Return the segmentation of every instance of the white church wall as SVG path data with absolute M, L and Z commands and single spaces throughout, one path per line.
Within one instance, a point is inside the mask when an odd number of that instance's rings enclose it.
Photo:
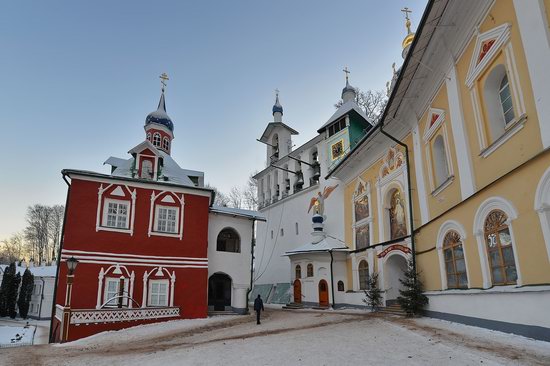
M 247 308 L 247 291 L 250 286 L 251 243 L 252 237 L 252 220 L 240 217 L 234 217 L 222 214 L 210 213 L 209 217 L 208 244 L 208 277 L 221 272 L 227 274 L 232 280 L 232 289 L 231 306 L 235 309 L 240 311 Z M 240 238 L 240 252 L 238 253 L 217 251 L 217 236 L 223 229 L 228 227 L 233 228 L 238 234 Z

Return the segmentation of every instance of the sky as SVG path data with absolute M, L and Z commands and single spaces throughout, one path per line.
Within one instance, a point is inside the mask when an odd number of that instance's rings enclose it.
M 385 83 L 392 78 L 392 62 L 401 63 L 401 42 L 406 34 L 402 9 L 406 6 L 413 10 L 411 17 L 414 31 L 420 20 L 427 0 L 351 0 L 329 1 L 320 0 L 152 1 L 25 1 L 3 2 L 0 14 L 0 137 L 0 161 L 3 168 L 0 172 L 0 240 L 25 228 L 26 207 L 33 204 L 65 204 L 67 187 L 59 172 L 65 168 L 111 172 L 103 163 L 110 156 L 129 158 L 127 151 L 145 139 L 143 127 L 146 115 L 156 109 L 160 95 L 159 75 L 165 71 L 170 77 L 166 91 L 166 108 L 175 126 L 172 156 L 183 168 L 204 171 L 205 181 L 225 192 L 236 186 L 243 186 L 251 173 L 265 168 L 265 146 L 256 141 L 272 118 L 271 109 L 274 102 L 274 89 L 278 88 L 284 111 L 283 121 L 301 133 L 292 140 L 296 147 L 314 137 L 318 128 L 331 116 L 345 82 L 343 67 L 350 68 L 350 84 L 361 89 L 385 90 Z

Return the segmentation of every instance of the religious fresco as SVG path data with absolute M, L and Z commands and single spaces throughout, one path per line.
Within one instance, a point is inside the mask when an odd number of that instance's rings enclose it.
M 369 196 L 365 195 L 364 196 L 358 199 L 354 202 L 355 220 L 357 222 L 358 222 L 369 217 L 369 206 L 368 197 Z
M 404 165 L 405 162 L 403 153 L 397 149 L 390 147 L 384 159 L 384 163 L 380 170 L 380 178 L 383 178 L 388 175 L 392 172 Z
M 356 249 L 360 249 L 368 247 L 370 245 L 369 224 L 364 224 L 366 225 L 359 226 L 355 228 L 355 243 Z
M 328 186 L 324 188 L 323 193 L 319 192 L 318 191 L 317 197 L 315 197 L 311 198 L 310 203 L 308 210 L 308 214 L 310 212 L 313 207 L 313 213 L 316 214 L 323 216 L 324 214 L 324 202 L 330 195 L 338 186 L 338 184 L 333 186 Z
M 401 196 L 401 192 L 397 189 L 392 193 L 389 212 L 390 222 L 390 233 L 391 239 L 394 239 L 406 236 L 407 234 L 407 230 L 405 218 L 405 205 L 403 200 Z

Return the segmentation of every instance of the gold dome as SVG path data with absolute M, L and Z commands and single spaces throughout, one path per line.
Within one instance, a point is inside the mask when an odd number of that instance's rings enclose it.
M 402 45 L 403 49 L 407 48 L 413 41 L 415 36 L 415 33 L 409 33 L 404 39 L 402 43 Z

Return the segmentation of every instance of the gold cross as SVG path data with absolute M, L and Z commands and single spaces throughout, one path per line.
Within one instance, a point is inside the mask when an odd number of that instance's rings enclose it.
M 169 80 L 168 75 L 166 73 L 162 73 L 159 77 L 161 80 L 162 88 L 162 92 L 164 92 L 164 90 L 167 84 L 166 83 L 167 80 Z
M 348 69 L 347 65 L 343 70 L 343 71 L 346 75 L 346 82 L 348 82 L 348 79 L 350 72 Z

